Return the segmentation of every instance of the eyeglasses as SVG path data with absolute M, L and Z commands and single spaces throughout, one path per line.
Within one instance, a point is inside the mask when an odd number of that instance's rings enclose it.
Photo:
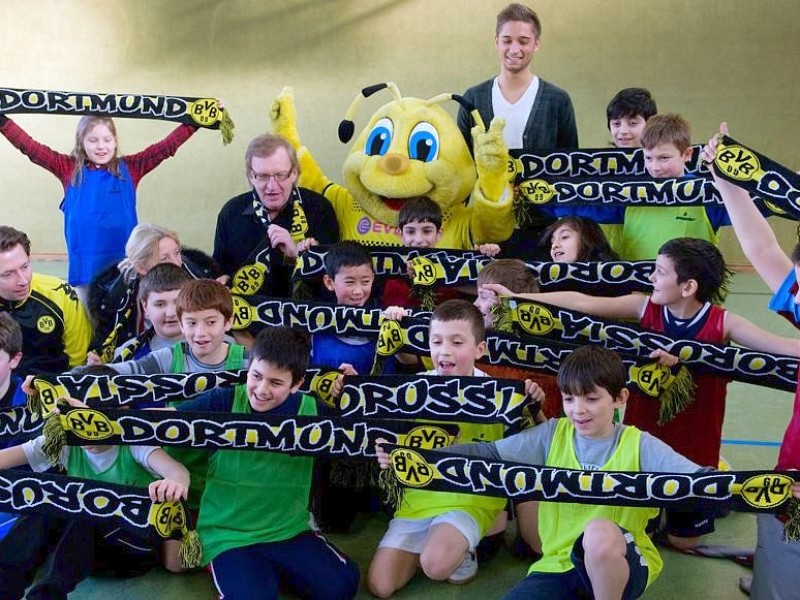
M 254 171 L 250 170 L 250 176 L 255 180 L 259 182 L 268 182 L 272 179 L 274 179 L 276 183 L 281 184 L 285 182 L 292 174 L 294 170 L 293 169 L 287 172 L 281 172 L 273 174 L 263 173 L 258 173 Z

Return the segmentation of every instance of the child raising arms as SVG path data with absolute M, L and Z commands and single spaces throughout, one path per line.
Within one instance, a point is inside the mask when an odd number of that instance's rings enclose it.
M 65 194 L 60 207 L 64 215 L 64 227 L 69 265 L 68 282 L 78 290 L 79 296 L 85 302 L 85 287 L 99 270 L 125 257 L 125 242 L 137 222 L 136 203 L 136 189 L 140 180 L 164 160 L 174 155 L 177 150 L 198 128 L 183 123 L 164 139 L 133 155 L 120 156 L 115 125 L 111 118 L 100 116 L 85 116 L 80 119 L 76 131 L 75 146 L 70 155 L 60 153 L 34 140 L 13 121 L 0 113 L 0 133 L 33 162 L 53 173 L 62 184 Z
M 746 191 L 732 183 L 721 179 L 710 169 L 730 218 L 734 231 L 747 258 L 773 293 L 769 308 L 786 318 L 797 328 L 800 323 L 800 308 L 798 286 L 800 275 L 800 244 L 796 244 L 790 256 L 784 252 L 768 222 L 758 210 Z M 800 541 L 788 542 L 784 539 L 782 522 L 774 515 L 758 515 L 758 536 L 750 596 L 756 600 L 786 600 L 796 597 L 800 584 Z M 800 469 L 800 387 L 795 393 L 793 412 L 782 441 L 776 469 Z M 727 123 L 722 123 L 720 133 L 712 138 L 703 151 L 703 159 L 710 163 L 715 158 L 720 136 L 728 134 Z M 740 580 L 740 587 L 747 587 L 747 583 Z

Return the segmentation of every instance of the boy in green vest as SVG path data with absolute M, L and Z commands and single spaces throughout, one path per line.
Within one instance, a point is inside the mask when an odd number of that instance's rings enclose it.
M 690 237 L 702 239 L 717 245 L 719 227 L 731 224 L 724 207 L 715 205 L 685 207 L 631 206 L 626 208 L 620 245 L 617 249 L 624 260 L 635 261 L 655 259 L 662 244 L 674 238 Z M 644 154 L 645 166 L 651 177 L 661 179 L 685 177 L 685 164 L 692 156 L 690 124 L 678 114 L 659 114 L 651 117 L 645 126 L 640 139 Z
M 35 584 L 28 592 L 27 599 L 55 600 L 64 599 L 84 579 L 97 569 L 112 575 L 127 576 L 144 572 L 159 561 L 170 571 L 180 572 L 179 540 L 165 540 L 163 544 L 131 535 L 118 528 L 111 530 L 87 524 L 79 519 L 65 520 L 24 513 L 19 517 L 8 534 L 0 543 L 0 597 L 6 599 L 22 598 L 40 565 L 44 565 Z M 64 447 L 57 465 L 52 464 L 43 451 L 44 435 L 35 439 L 0 451 L 0 469 L 10 469 L 28 464 L 34 472 L 46 472 L 55 466 L 65 468 L 69 476 L 147 488 L 153 502 L 186 500 L 191 476 L 187 469 L 160 448 L 152 446 L 100 446 Z M 83 408 L 87 405 L 71 399 L 69 403 Z
M 138 360 L 109 364 L 119 374 L 131 374 L 187 373 L 243 369 L 247 366 L 244 347 L 227 340 L 226 334 L 233 324 L 233 302 L 230 290 L 217 281 L 209 279 L 199 279 L 186 282 L 181 288 L 175 302 L 175 308 L 185 340 L 163 349 L 157 350 Z M 208 451 L 182 448 L 168 448 L 168 453 L 187 467 L 192 474 L 192 483 L 187 504 L 191 510 L 197 511 L 205 483 L 208 464 Z
M 580 470 L 671 472 L 691 473 L 702 469 L 651 435 L 613 421 L 614 410 L 624 406 L 628 396 L 625 367 L 616 352 L 595 346 L 585 346 L 576 350 L 564 360 L 556 379 L 562 394 L 565 417 L 551 420 L 513 436 L 490 443 L 461 445 L 450 448 L 449 452 L 484 458 Z M 505 600 L 524 600 L 590 597 L 599 599 L 638 599 L 663 568 L 661 558 L 645 531 L 649 519 L 658 514 L 658 509 L 551 502 L 541 502 L 539 510 L 539 532 L 541 536 L 543 557 L 532 565 L 526 578 L 511 590 Z M 378 459 L 384 469 L 389 466 L 389 456 L 379 446 Z
M 354 597 L 358 590 L 359 574 L 357 565 L 309 526 L 309 494 L 312 480 L 313 458 L 270 452 L 223 450 L 211 454 L 206 486 L 201 502 L 197 530 L 203 546 L 203 564 L 208 564 L 221 597 L 228 599 L 277 598 L 279 579 L 294 593 L 302 598 L 326 598 L 347 600 Z M 175 410 L 233 413 L 269 413 L 273 415 L 317 415 L 315 399 L 298 392 L 309 364 L 310 344 L 306 334 L 288 327 L 273 327 L 262 330 L 255 339 L 246 385 L 216 389 L 176 406 Z

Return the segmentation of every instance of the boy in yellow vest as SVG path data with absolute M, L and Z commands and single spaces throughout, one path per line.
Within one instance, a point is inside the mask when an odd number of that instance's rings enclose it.
M 556 379 L 562 394 L 565 417 L 551 420 L 513 436 L 490 443 L 461 445 L 450 448 L 451 452 L 490 459 L 581 470 L 672 472 L 695 472 L 702 469 L 656 438 L 633 427 L 613 422 L 614 410 L 624 406 L 628 396 L 625 367 L 616 352 L 595 346 L 585 346 L 575 350 L 562 364 Z M 640 597 L 661 571 L 663 561 L 645 531 L 649 519 L 658 514 L 658 509 L 551 502 L 541 502 L 539 510 L 539 531 L 542 541 L 543 557 L 532 565 L 526 578 L 511 590 L 505 600 L 523 600 L 592 597 L 599 599 L 632 599 Z M 379 447 L 379 460 L 384 468 L 389 466 L 389 458 Z

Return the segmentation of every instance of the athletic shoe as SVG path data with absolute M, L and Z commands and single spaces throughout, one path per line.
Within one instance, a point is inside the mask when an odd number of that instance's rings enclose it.
M 467 551 L 463 560 L 459 566 L 454 570 L 448 578 L 447 582 L 454 585 L 463 585 L 469 583 L 477 576 L 478 564 L 475 552 L 473 551 Z
M 739 578 L 738 584 L 739 588 L 742 592 L 748 596 L 750 596 L 752 583 L 752 575 L 746 575 Z

